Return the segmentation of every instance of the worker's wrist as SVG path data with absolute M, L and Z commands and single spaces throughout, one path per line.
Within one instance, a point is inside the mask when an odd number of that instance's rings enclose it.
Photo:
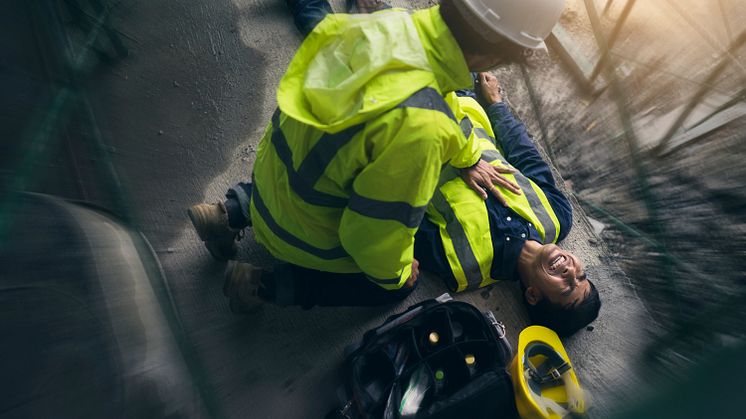
M 505 94 L 502 86 L 498 86 L 496 90 L 490 89 L 488 93 L 484 98 L 487 106 L 490 106 L 496 103 L 503 103 Z
M 485 110 L 492 125 L 493 125 L 493 130 L 495 125 L 499 125 L 504 124 L 511 120 L 515 119 L 511 111 L 506 102 L 497 102 L 485 108 Z
M 478 160 L 473 164 L 467 167 L 460 169 L 463 170 L 469 170 L 474 168 L 478 165 L 481 160 L 481 157 L 480 159 L 476 159 Z
M 494 99 L 492 103 L 491 104 L 499 103 L 503 103 L 504 101 L 505 94 L 504 90 L 502 86 L 498 86 L 497 92 L 491 97 Z
M 500 116 L 498 117 L 513 116 L 505 101 L 496 102 L 491 104 L 485 109 L 489 117 L 490 116 Z

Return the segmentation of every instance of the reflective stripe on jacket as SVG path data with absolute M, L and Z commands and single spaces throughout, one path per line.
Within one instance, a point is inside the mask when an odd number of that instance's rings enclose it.
M 485 286 L 504 278 L 491 278 L 490 274 L 494 255 L 488 214 L 486 202 L 467 186 L 459 176 L 458 169 L 446 168 L 442 173 L 438 188 L 427 211 L 428 218 L 439 227 L 445 253 L 458 285 L 457 291 L 461 291 Z M 520 186 L 522 194 L 516 195 L 497 185 L 512 210 L 535 227 L 544 243 L 555 243 L 560 235 L 560 224 L 554 211 L 543 191 L 531 180 L 519 173 L 503 175 Z M 469 135 L 471 140 L 478 144 L 483 159 L 496 166 L 511 167 L 496 145 L 492 128 L 484 111 L 476 101 L 467 97 L 461 97 L 453 109 L 464 133 Z
M 436 8 L 410 14 L 399 10 L 368 15 L 330 15 L 322 21 L 303 43 L 282 80 L 278 92 L 279 108 L 259 145 L 253 172 L 254 186 L 250 210 L 256 239 L 279 259 L 308 268 L 332 272 L 364 272 L 373 281 L 387 289 L 399 289 L 410 275 L 413 256 L 413 237 L 435 189 L 444 163 L 466 168 L 480 158 L 476 144 L 467 141 L 443 97 L 444 93 L 470 83 L 470 77 L 461 53 Z

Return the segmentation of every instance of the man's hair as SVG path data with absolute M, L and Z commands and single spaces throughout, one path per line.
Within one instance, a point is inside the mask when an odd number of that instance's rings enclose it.
M 545 298 L 541 299 L 536 305 L 526 304 L 531 323 L 547 327 L 555 331 L 559 336 L 563 337 L 570 336 L 596 319 L 598 315 L 601 305 L 599 294 L 592 282 L 588 280 L 590 287 L 590 293 L 584 300 L 579 303 L 564 307 L 550 302 Z

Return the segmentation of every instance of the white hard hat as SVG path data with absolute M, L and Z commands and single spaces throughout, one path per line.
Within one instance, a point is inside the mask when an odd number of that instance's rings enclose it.
M 456 7 L 460 9 L 465 18 L 476 18 L 482 23 L 474 27 L 483 26 L 495 33 L 511 41 L 524 47 L 533 49 L 544 48 L 544 40 L 551 32 L 553 28 L 558 21 L 564 6 L 564 0 L 452 0 Z

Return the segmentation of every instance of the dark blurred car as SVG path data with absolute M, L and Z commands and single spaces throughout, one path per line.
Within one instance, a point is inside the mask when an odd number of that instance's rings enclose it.
M 203 402 L 187 362 L 188 349 L 181 339 L 181 330 L 155 255 L 141 234 L 127 228 L 113 216 L 99 209 L 46 195 L 25 193 L 15 196 L 10 216 L 12 224 L 0 245 L 0 374 L 2 384 L 0 394 L 0 418 L 92 418 L 205 417 Z

